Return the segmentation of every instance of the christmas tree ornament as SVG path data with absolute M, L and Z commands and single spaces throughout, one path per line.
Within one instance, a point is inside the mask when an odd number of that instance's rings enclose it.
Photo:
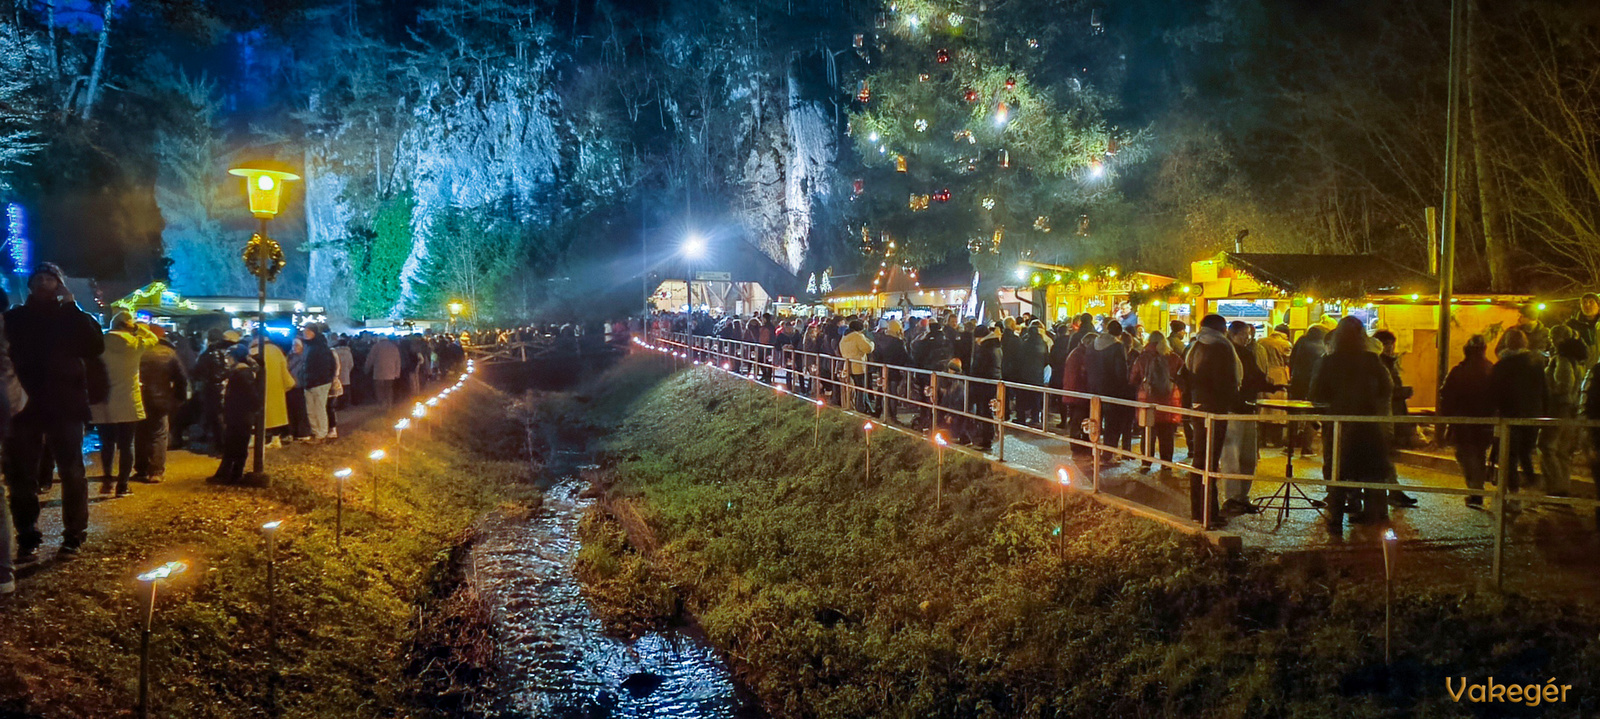
M 914 125 L 916 129 L 920 132 L 925 132 L 928 127 L 928 121 L 925 119 L 920 119 L 920 118 L 915 121 Z
M 1083 237 L 1089 236 L 1089 217 L 1086 213 L 1079 217 L 1078 236 Z
M 1004 238 L 1004 227 L 1000 226 L 995 229 L 992 236 L 990 251 L 993 254 L 999 254 L 1002 242 Z
M 963 93 L 963 97 L 967 103 L 973 103 L 978 100 L 979 96 L 976 90 L 970 88 L 966 88 Z
M 923 211 L 928 209 L 930 204 L 930 195 L 926 194 L 919 194 L 911 193 L 908 205 L 912 211 Z
M 1038 39 L 1034 38 L 1028 38 L 1027 41 L 1028 46 L 1033 49 L 1037 49 L 1040 45 Z
M 928 82 L 931 76 L 926 73 L 920 73 L 919 76 L 919 82 Z
M 887 14 L 880 13 L 876 15 L 875 22 L 875 27 L 878 29 L 887 29 L 889 22 Z
M 950 53 L 947 49 L 941 48 L 936 51 L 936 61 L 940 64 L 945 64 L 949 62 L 951 57 Z
M 871 97 L 871 92 L 869 84 L 867 80 L 862 80 L 860 83 L 860 87 L 856 97 L 860 102 L 865 103 L 869 101 Z
M 1108 157 L 1116 154 L 1119 146 L 1115 136 L 1108 136 L 1107 141 L 1107 145 L 1105 153 Z
M 865 39 L 865 35 L 862 33 L 858 33 L 854 35 L 853 42 L 853 47 L 858 48 L 864 47 Z
M 965 19 L 961 14 L 953 12 L 947 16 L 946 20 L 951 27 L 957 27 L 961 26 Z
M 968 243 L 968 249 L 970 254 L 977 254 L 983 252 L 983 243 L 981 239 L 977 238 L 971 238 Z
M 897 154 L 895 157 L 896 172 L 903 173 L 907 172 L 907 162 L 904 156 Z
M 1010 167 L 1008 150 L 1002 149 L 1000 152 L 1000 166 L 1003 168 L 1008 168 Z
M 861 195 L 864 191 L 864 179 L 858 178 L 853 180 L 853 191 L 855 195 Z
M 1033 226 L 1036 231 L 1047 233 L 1051 231 L 1051 225 L 1049 216 L 1045 215 L 1041 215 L 1036 218 Z
M 951 193 L 949 189 L 945 188 L 933 194 L 933 199 L 938 202 L 943 203 L 947 203 L 951 197 Z
M 982 199 L 981 204 L 986 211 L 993 210 L 996 204 L 996 200 L 992 197 L 986 197 Z
M 1005 82 L 1005 86 L 1008 91 L 1014 89 L 1016 85 L 1016 81 L 1014 77 L 1008 77 Z
M 995 125 L 1004 125 L 1009 118 L 1009 107 L 1005 102 L 1001 102 L 998 106 L 995 115 Z

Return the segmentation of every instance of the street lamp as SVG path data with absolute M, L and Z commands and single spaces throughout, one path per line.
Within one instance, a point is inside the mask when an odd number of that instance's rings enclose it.
M 868 483 L 870 483 L 870 471 L 871 465 L 870 442 L 871 433 L 875 426 L 873 422 L 868 421 L 863 424 L 865 453 L 865 477 Z
M 820 416 L 825 402 L 821 399 L 814 399 L 816 410 L 814 424 L 814 448 L 819 446 L 820 424 Z
M 266 349 L 265 308 L 267 283 L 276 279 L 286 263 L 281 247 L 267 235 L 267 221 L 278 214 L 285 183 L 302 179 L 283 163 L 268 160 L 242 163 L 230 169 L 229 174 L 244 178 L 251 213 L 260 220 L 259 229 L 248 242 L 243 255 L 248 270 L 258 280 L 257 349 L 261 363 L 261 407 L 258 411 L 253 467 L 248 480 L 253 486 L 264 486 L 268 480 L 264 470 L 264 451 L 266 440 L 264 411 L 267 405 L 267 390 L 266 373 L 268 358 Z
M 342 550 L 342 514 L 344 503 L 344 492 L 345 482 L 353 475 L 353 470 L 348 467 L 334 471 L 333 476 L 336 480 L 337 489 L 336 502 L 336 549 Z
M 454 334 L 458 328 L 458 319 L 465 309 L 465 305 L 459 301 L 453 301 L 448 304 L 448 309 L 450 314 L 451 324 L 451 333 Z
M 426 428 L 426 424 L 421 421 L 427 416 L 427 409 L 421 402 L 414 405 L 411 415 L 411 417 L 417 419 L 417 424 L 422 425 Z M 431 436 L 431 431 L 427 433 Z
M 942 433 L 935 433 L 933 439 L 936 449 L 937 460 L 936 489 L 936 510 L 942 506 L 942 475 L 943 453 L 947 443 Z
M 1066 497 L 1068 489 L 1071 485 L 1071 477 L 1066 467 L 1060 467 L 1057 471 L 1057 477 L 1060 490 L 1060 509 L 1061 513 L 1059 535 L 1059 549 L 1061 556 L 1065 557 L 1065 529 L 1067 514 Z
M 411 422 L 409 418 L 402 418 L 393 426 L 396 433 L 396 459 L 395 463 L 397 480 L 399 479 L 401 470 L 402 445 L 403 432 L 411 427 Z
M 187 563 L 180 561 L 172 561 L 137 576 L 137 580 L 147 586 L 148 591 L 141 592 L 145 601 L 144 621 L 141 636 L 139 685 L 138 689 L 137 714 L 140 719 L 147 719 L 149 711 L 150 640 L 152 632 L 153 616 L 158 584 L 162 581 L 185 571 L 188 567 Z
M 1391 622 L 1392 612 L 1392 582 L 1395 563 L 1397 559 L 1397 536 L 1393 528 L 1388 528 L 1383 534 L 1383 554 L 1385 573 L 1385 631 L 1384 641 L 1386 665 L 1392 664 L 1392 626 Z
M 261 530 L 265 538 L 267 553 L 267 583 L 268 607 L 269 650 L 273 653 L 272 660 L 276 662 L 277 640 L 277 597 L 275 589 L 276 581 L 276 550 L 277 544 L 276 535 L 282 524 L 281 519 L 262 524 Z
M 707 242 L 704 237 L 696 233 L 691 232 L 684 240 L 680 246 L 680 252 L 685 259 L 696 261 L 703 259 L 707 251 Z M 689 308 L 693 309 L 692 290 L 692 284 L 693 278 L 685 268 L 685 277 L 686 301 Z

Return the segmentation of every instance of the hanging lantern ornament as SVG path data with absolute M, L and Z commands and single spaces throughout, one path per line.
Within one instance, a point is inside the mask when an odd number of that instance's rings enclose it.
M 871 97 L 871 91 L 868 81 L 862 80 L 860 83 L 860 88 L 857 95 L 857 98 L 860 102 L 865 103 L 869 101 Z
M 980 254 L 983 250 L 983 243 L 981 239 L 977 238 L 971 238 L 968 243 L 968 249 L 970 254 Z
M 941 48 L 936 51 L 936 61 L 940 64 L 945 64 L 949 62 L 951 57 L 950 53 L 947 49 Z
M 927 73 L 920 73 L 919 76 L 919 82 L 928 82 L 931 76 Z
M 1114 136 L 1108 136 L 1105 154 L 1107 157 L 1114 156 L 1119 148 L 1119 144 Z
M 1004 102 L 1000 102 L 998 106 L 995 115 L 995 121 L 997 125 L 1002 125 L 1008 121 L 1010 112 L 1008 105 Z
M 981 204 L 986 211 L 994 209 L 996 202 L 993 197 L 986 197 L 982 199 Z
M 1051 231 L 1051 226 L 1050 217 L 1046 215 L 1042 215 L 1037 217 L 1033 225 L 1035 230 L 1040 232 L 1047 233 Z
M 858 178 L 852 181 L 854 195 L 861 195 L 864 191 L 864 179 Z
M 1077 234 L 1081 237 L 1085 237 L 1089 236 L 1089 216 L 1086 214 L 1082 214 L 1079 219 L 1079 224 Z
M 903 173 L 907 172 L 907 163 L 905 157 L 902 155 L 897 154 L 895 157 L 896 172 Z
M 1008 168 L 1010 167 L 1008 150 L 1002 149 L 1000 152 L 1000 166 L 1003 168 Z
M 931 198 L 929 194 L 919 194 L 911 193 L 908 205 L 912 211 L 923 211 L 928 209 Z
M 958 13 L 952 12 L 946 17 L 948 24 L 952 27 L 959 27 L 964 21 L 965 17 Z
M 1037 38 L 1028 38 L 1027 41 L 1029 48 L 1034 49 L 1039 48 L 1040 44 Z
M 979 97 L 977 91 L 971 88 L 965 88 L 963 94 L 964 100 L 969 103 L 973 103 L 977 101 Z
M 992 254 L 999 254 L 1001 245 L 1004 238 L 1004 228 L 1002 226 L 996 228 L 993 233 L 990 250 Z
M 1007 90 L 1011 90 L 1015 88 L 1016 84 L 1016 81 L 1014 77 L 1008 77 L 1005 82 L 1005 86 Z
M 943 203 L 947 203 L 951 197 L 951 193 L 949 189 L 945 188 L 933 194 L 933 199 L 938 202 Z

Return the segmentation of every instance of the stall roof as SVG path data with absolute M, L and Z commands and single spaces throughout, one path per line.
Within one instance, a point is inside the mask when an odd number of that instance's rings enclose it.
M 919 289 L 934 290 L 968 288 L 972 281 L 972 269 L 964 263 L 953 263 L 916 271 L 916 277 L 912 278 L 910 273 L 897 265 L 887 267 L 886 281 L 880 282 L 878 292 L 883 293 L 913 292 Z M 832 277 L 833 290 L 825 296 L 830 297 L 869 294 L 873 292 L 873 280 L 878 277 L 876 269 L 853 275 Z
M 1293 293 L 1330 297 L 1358 298 L 1378 294 L 1392 294 L 1424 291 L 1437 285 L 1436 279 L 1424 273 L 1398 264 L 1377 255 L 1365 254 L 1337 255 L 1274 253 L 1240 253 L 1226 252 L 1219 258 L 1229 266 L 1247 272 L 1257 280 Z

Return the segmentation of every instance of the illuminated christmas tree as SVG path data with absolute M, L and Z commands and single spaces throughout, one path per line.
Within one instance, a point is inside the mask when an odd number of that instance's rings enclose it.
M 1063 57 L 1075 62 L 1091 52 L 1100 32 L 1098 12 L 1077 1 L 1019 0 L 1000 6 L 954 0 L 898 0 L 887 4 L 871 32 L 856 37 L 858 53 L 871 70 L 859 83 L 849 129 L 861 166 L 851 183 L 855 206 L 852 231 L 869 268 L 884 262 L 912 267 L 931 265 L 967 254 L 992 291 L 996 271 L 1012 268 L 1020 257 L 1059 262 L 1091 261 L 1084 251 L 1094 206 L 1111 198 L 1118 165 L 1131 159 L 1103 115 L 1113 101 L 1089 85 L 1087 68 L 1080 74 L 1066 68 Z

